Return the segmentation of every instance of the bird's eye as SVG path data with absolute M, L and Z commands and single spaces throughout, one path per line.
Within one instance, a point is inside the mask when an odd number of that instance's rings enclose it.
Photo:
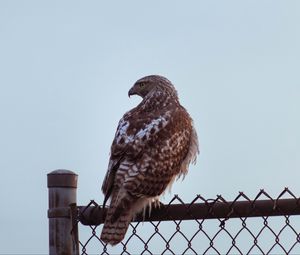
M 142 82 L 139 84 L 140 88 L 143 88 L 145 85 L 146 84 Z

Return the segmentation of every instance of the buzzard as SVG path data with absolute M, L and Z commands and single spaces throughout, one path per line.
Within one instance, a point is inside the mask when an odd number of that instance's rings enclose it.
M 109 206 L 100 238 L 103 242 L 115 245 L 122 241 L 133 217 L 152 203 L 158 201 L 159 197 L 173 182 L 175 177 L 186 176 L 190 162 L 194 163 L 199 152 L 197 134 L 194 128 L 192 119 L 184 107 L 180 105 L 176 89 L 169 80 L 162 76 L 156 75 L 151 75 L 139 79 L 128 92 L 129 98 L 132 94 L 140 96 L 144 99 L 138 106 L 127 112 L 119 122 L 111 148 L 111 153 L 107 172 L 102 186 L 102 190 L 105 196 L 103 206 L 110 200 Z

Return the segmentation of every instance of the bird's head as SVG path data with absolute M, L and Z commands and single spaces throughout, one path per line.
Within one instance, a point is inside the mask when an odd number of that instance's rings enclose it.
M 142 97 L 143 98 L 147 96 L 148 94 L 154 90 L 168 91 L 176 94 L 177 95 L 176 91 L 174 87 L 170 81 L 166 78 L 162 76 L 158 75 L 151 75 L 142 78 L 136 81 L 132 88 L 129 90 L 128 94 L 129 98 L 132 95 L 138 95 Z

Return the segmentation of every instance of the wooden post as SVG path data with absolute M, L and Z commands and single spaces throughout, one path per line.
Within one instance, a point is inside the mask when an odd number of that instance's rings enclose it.
M 78 232 L 77 227 L 73 228 L 71 207 L 71 203 L 73 209 L 76 204 L 77 176 L 74 172 L 67 170 L 60 170 L 62 169 L 53 171 L 47 175 L 47 180 L 49 195 L 49 208 L 48 212 L 49 224 L 49 253 L 52 255 L 75 255 L 79 254 L 78 245 L 78 240 L 76 240 L 78 236 Z

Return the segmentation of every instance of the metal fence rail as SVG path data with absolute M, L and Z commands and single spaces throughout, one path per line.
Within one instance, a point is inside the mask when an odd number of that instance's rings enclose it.
M 123 242 L 113 247 L 105 244 L 99 239 L 106 209 L 101 208 L 93 199 L 87 206 L 77 206 L 73 203 L 69 206 L 54 207 L 49 209 L 48 216 L 53 227 L 55 222 L 62 218 L 64 220 L 69 219 L 73 227 L 71 233 L 67 230 L 66 235 L 72 237 L 73 243 L 73 253 L 49 252 L 54 254 L 189 254 L 300 254 L 300 198 L 296 196 L 286 187 L 276 198 L 271 196 L 265 191 L 261 189 L 255 197 L 250 198 L 241 191 L 233 201 L 227 201 L 221 194 L 214 199 L 207 199 L 198 194 L 190 203 L 186 203 L 177 195 L 168 203 L 152 210 L 151 214 L 146 213 L 146 218 L 139 214 L 131 223 Z M 74 189 L 75 183 L 68 181 L 66 186 L 59 181 L 57 186 L 52 180 L 50 184 L 56 189 L 67 188 Z M 58 240 L 59 235 L 55 229 L 50 229 L 50 247 L 54 240 Z M 60 244 L 60 251 L 66 249 Z M 52 247 L 52 251 L 59 250 Z M 70 240 L 64 236 L 63 239 Z M 60 232 L 62 228 L 58 228 Z
M 242 192 L 232 201 L 227 201 L 220 195 L 214 200 L 207 200 L 198 194 L 191 203 L 185 204 L 177 194 L 168 204 L 156 209 L 144 219 L 140 214 L 132 224 L 124 241 L 117 247 L 113 248 L 104 244 L 99 238 L 101 227 L 96 227 L 103 222 L 103 215 L 104 211 L 95 201 L 91 201 L 87 206 L 79 207 L 78 220 L 84 225 L 88 225 L 91 231 L 89 239 L 80 241 L 81 250 L 82 254 L 89 254 L 89 249 L 93 240 L 93 245 L 99 246 L 94 250 L 101 254 L 228 254 L 300 254 L 300 218 L 292 215 L 300 215 L 300 200 L 286 188 L 277 198 L 273 199 L 262 189 L 252 201 Z M 290 198 L 282 198 L 288 195 Z M 147 223 L 141 224 L 142 220 Z

